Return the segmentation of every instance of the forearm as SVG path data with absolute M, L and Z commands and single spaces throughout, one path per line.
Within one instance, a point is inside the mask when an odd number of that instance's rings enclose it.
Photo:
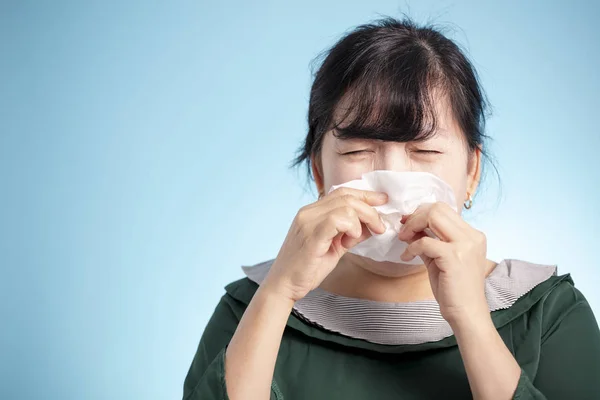
M 474 399 L 512 399 L 520 377 L 521 368 L 499 335 L 488 314 L 478 319 L 467 320 L 453 326 L 454 331 Z
M 225 377 L 228 395 L 231 400 L 246 399 L 269 399 L 275 364 L 285 326 L 294 302 L 262 286 L 257 291 L 245 312 L 227 349 L 225 363 Z

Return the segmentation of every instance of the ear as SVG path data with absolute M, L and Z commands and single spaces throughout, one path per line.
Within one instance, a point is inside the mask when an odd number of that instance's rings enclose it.
M 467 169 L 467 192 L 472 196 L 474 195 L 478 187 L 480 181 L 481 175 L 482 150 L 479 145 L 469 156 L 469 159 Z M 469 195 L 465 194 L 465 202 L 467 199 Z
M 324 186 L 323 177 L 321 171 L 320 162 L 318 158 L 313 155 L 310 156 L 311 169 L 314 181 L 320 198 L 324 193 Z

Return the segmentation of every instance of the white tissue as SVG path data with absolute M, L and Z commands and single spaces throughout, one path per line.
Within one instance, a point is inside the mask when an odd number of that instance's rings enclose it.
M 374 234 L 369 238 L 350 249 L 351 253 L 370 258 L 376 261 L 385 261 L 408 264 L 422 264 L 423 262 L 419 256 L 407 262 L 400 260 L 400 256 L 408 246 L 407 242 L 400 241 L 397 237 L 402 224 L 400 222 L 402 215 L 413 213 L 419 205 L 426 203 L 444 202 L 448 204 L 456 211 L 456 201 L 452 188 L 445 182 L 433 174 L 425 172 L 398 172 L 386 170 L 370 171 L 362 175 L 362 179 L 354 180 L 338 185 L 332 186 L 330 192 L 340 187 L 346 187 L 363 190 L 380 191 L 388 194 L 388 202 L 383 205 L 374 207 L 378 212 L 387 228 L 383 234 Z M 432 232 L 426 232 L 431 236 Z

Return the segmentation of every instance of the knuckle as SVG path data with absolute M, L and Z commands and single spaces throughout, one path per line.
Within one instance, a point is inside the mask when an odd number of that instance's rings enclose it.
M 334 193 L 338 196 L 345 196 L 349 194 L 349 192 L 348 188 L 344 187 L 341 187 L 336 189 L 331 193 Z
M 451 210 L 450 206 L 445 202 L 439 201 L 435 203 L 435 206 L 440 209 L 440 210 L 445 211 Z
M 354 196 L 350 194 L 344 194 L 341 198 L 342 201 L 346 203 L 352 203 L 354 200 Z
M 435 216 L 436 218 L 440 216 L 441 214 L 445 212 L 445 204 L 440 202 L 435 202 L 431 207 L 430 212 L 430 216 Z
M 464 253 L 462 249 L 458 247 L 454 247 L 452 251 L 453 256 L 457 259 L 462 260 L 463 256 Z
M 329 213 L 326 217 L 324 222 L 329 225 L 335 225 L 338 219 L 335 213 Z
M 302 207 L 298 212 L 295 219 L 297 224 L 300 225 L 304 225 L 307 220 L 307 214 L 308 212 L 306 208 L 304 207 Z
M 342 195 L 335 198 L 334 203 L 335 207 L 341 207 L 345 206 L 348 202 L 347 198 L 350 197 L 346 195 Z
M 436 226 L 436 224 L 439 220 L 440 215 L 439 211 L 432 209 L 427 216 L 427 221 L 428 225 L 432 226 Z
M 355 217 L 357 214 L 355 210 L 355 209 L 348 205 L 347 205 L 342 208 L 345 215 L 351 218 Z

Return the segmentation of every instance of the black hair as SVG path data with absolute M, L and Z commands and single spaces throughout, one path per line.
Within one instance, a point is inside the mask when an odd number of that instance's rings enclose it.
M 436 132 L 436 121 L 434 109 L 433 93 L 445 96 L 452 114 L 462 131 L 469 150 L 481 149 L 484 156 L 488 156 L 484 148 L 485 123 L 489 107 L 474 67 L 458 46 L 431 25 L 419 26 L 408 17 L 401 19 L 386 17 L 372 23 L 359 26 L 343 37 L 329 50 L 323 54 L 324 58 L 316 74 L 311 88 L 308 115 L 308 133 L 292 165 L 307 163 L 309 178 L 311 174 L 311 154 L 316 156 L 320 153 L 325 133 L 333 129 L 336 136 L 343 138 L 361 138 L 400 142 L 425 140 Z M 334 115 L 343 97 L 346 111 L 340 121 L 334 121 Z

